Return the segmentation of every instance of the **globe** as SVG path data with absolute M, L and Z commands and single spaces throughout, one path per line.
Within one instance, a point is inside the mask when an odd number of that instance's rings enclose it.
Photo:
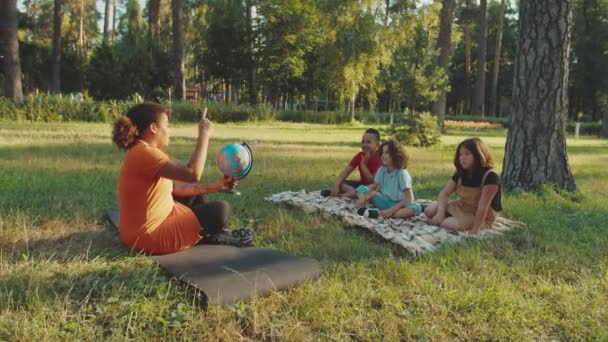
M 218 154 L 217 163 L 220 170 L 224 175 L 237 179 L 244 178 L 250 172 L 253 162 L 253 158 L 251 150 L 246 143 L 240 144 L 234 143 L 230 144 L 224 145 Z

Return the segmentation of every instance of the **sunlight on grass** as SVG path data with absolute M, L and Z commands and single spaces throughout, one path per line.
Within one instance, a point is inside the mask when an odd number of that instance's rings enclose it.
M 116 206 L 116 184 L 123 154 L 111 145 L 109 124 L 67 123 L 56 124 L 0 122 L 0 336 L 0 340 L 289 340 L 507 340 L 600 340 L 608 337 L 608 187 L 608 141 L 589 137 L 568 140 L 569 160 L 581 193 L 563 194 L 545 187 L 536 193 L 504 194 L 504 215 L 528 224 L 497 239 L 446 246 L 431 255 L 416 257 L 364 231 L 347 228 L 339 221 L 275 206 L 261 198 L 284 190 L 317 189 L 329 186 L 357 150 L 364 126 L 328 126 L 307 124 L 265 123 L 216 125 L 203 180 L 207 183 L 221 176 L 215 164 L 215 153 L 225 142 L 247 141 L 255 152 L 254 172 L 239 184 L 243 196 L 213 195 L 230 202 L 234 212 L 230 227 L 249 225 L 258 233 L 258 245 L 316 258 L 324 265 L 320 279 L 230 308 L 212 306 L 205 312 L 197 303 L 197 295 L 178 281 L 167 277 L 148 257 L 135 255 L 121 245 L 116 234 L 102 219 L 104 210 Z M 455 130 L 443 137 L 441 145 L 428 149 L 407 147 L 417 198 L 434 198 L 453 172 L 454 146 L 477 132 L 489 145 L 500 169 L 506 136 L 503 129 Z M 187 161 L 196 135 L 196 125 L 174 125 L 170 154 Z

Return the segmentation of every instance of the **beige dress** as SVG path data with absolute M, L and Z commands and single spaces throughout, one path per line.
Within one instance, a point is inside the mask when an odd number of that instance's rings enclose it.
M 497 172 L 491 169 L 483 175 L 481 184 L 482 186 L 476 187 L 462 186 L 462 179 L 459 179 L 457 185 L 456 192 L 460 197 L 460 199 L 451 201 L 448 204 L 446 210 L 448 214 L 456 219 L 460 227 L 467 230 L 472 229 L 479 201 L 481 196 L 482 188 L 487 176 L 491 172 Z M 495 221 L 497 215 L 495 210 L 490 205 L 485 219 L 480 228 L 481 229 L 485 229 L 490 228 Z

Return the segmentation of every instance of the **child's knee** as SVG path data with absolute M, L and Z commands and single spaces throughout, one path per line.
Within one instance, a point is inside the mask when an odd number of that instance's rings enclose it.
M 369 192 L 369 188 L 368 187 L 364 185 L 361 185 L 357 187 L 356 190 L 357 193 L 366 194 Z
M 422 212 L 422 205 L 416 202 L 410 202 L 404 207 L 407 209 L 411 209 L 413 212 L 413 216 L 417 216 L 421 214 Z

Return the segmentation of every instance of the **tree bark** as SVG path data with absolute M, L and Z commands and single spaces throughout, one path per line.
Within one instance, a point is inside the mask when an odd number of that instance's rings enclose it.
M 62 0 L 54 0 L 54 11 L 53 30 L 53 34 L 52 61 L 53 59 L 52 68 L 52 83 L 51 92 L 55 94 L 60 93 L 60 83 L 61 61 L 61 44 L 62 46 L 61 37 L 62 14 L 61 12 Z
M 110 27 L 111 4 L 111 0 L 105 0 L 104 24 L 103 37 L 103 39 L 107 41 L 109 39 Z
M 173 41 L 174 63 L 174 92 L 176 100 L 185 100 L 185 89 L 186 89 L 184 73 L 185 74 L 183 38 L 183 18 L 181 0 L 172 0 L 172 21 Z
M 520 4 L 519 18 L 520 22 L 518 50 L 516 56 L 514 68 L 513 95 L 510 111 L 510 126 L 505 150 L 503 180 L 505 188 L 517 191 L 525 191 L 537 188 L 546 182 L 568 190 L 576 190 L 576 185 L 569 166 L 567 157 L 565 128 L 568 104 L 569 57 L 573 22 L 572 15 L 572 0 L 523 0 Z
M 471 97 L 472 99 L 471 90 L 472 87 L 471 82 L 471 40 L 470 17 L 470 5 L 469 0 L 465 0 L 465 23 L 464 27 L 465 33 L 465 92 L 464 111 L 466 115 L 471 114 Z
M 440 53 L 438 61 L 439 67 L 443 69 L 447 75 L 448 71 L 451 43 L 452 15 L 455 2 L 454 0 L 442 0 L 442 7 L 440 17 L 440 27 L 438 39 L 438 48 L 440 49 Z M 445 132 L 444 121 L 445 121 L 446 99 L 446 92 L 442 91 L 437 100 L 432 106 L 432 113 L 437 116 L 438 124 L 441 132 Z
M 84 4 L 84 0 L 80 0 L 80 4 L 79 23 L 79 34 L 78 43 L 80 52 L 83 57 L 85 53 L 84 42 L 85 38 L 84 37 L 84 12 L 85 8 Z
M 6 96 L 17 101 L 21 101 L 23 97 L 21 78 L 21 68 L 19 54 L 19 43 L 17 33 L 18 21 L 17 0 L 5 0 L 0 2 L 0 22 L 2 22 L 3 29 L 0 29 L 0 54 L 4 57 L 0 59 L 1 63 L 1 70 L 4 76 L 4 87 Z
M 602 127 L 603 125 L 601 135 L 605 137 L 608 137 L 608 111 L 605 111 L 603 114 L 603 118 L 602 123 L 603 121 Z
M 254 54 L 255 40 L 255 34 L 253 30 L 252 7 L 254 4 L 252 0 L 248 0 L 246 6 L 247 27 L 248 31 L 249 43 L 249 67 L 248 74 L 249 100 L 250 104 L 254 106 L 258 104 L 258 96 L 256 74 L 256 63 Z
M 477 73 L 473 103 L 472 114 L 484 117 L 485 113 L 485 75 L 487 48 L 487 0 L 480 0 L 480 4 L 478 21 L 479 35 L 478 55 L 477 64 Z
M 150 36 L 153 44 L 160 47 L 160 12 L 161 0 L 150 0 L 149 5 L 149 24 Z
M 500 67 L 500 60 L 502 45 L 502 39 L 504 27 L 505 0 L 501 0 L 499 9 L 497 25 L 496 44 L 493 66 L 493 73 L 491 89 L 490 108 L 490 113 L 494 116 L 499 116 L 500 112 L 498 104 L 498 82 Z
M 113 0 L 113 6 L 112 25 L 112 31 L 110 37 L 110 39 L 113 41 L 115 39 L 116 31 L 117 13 L 117 0 Z

